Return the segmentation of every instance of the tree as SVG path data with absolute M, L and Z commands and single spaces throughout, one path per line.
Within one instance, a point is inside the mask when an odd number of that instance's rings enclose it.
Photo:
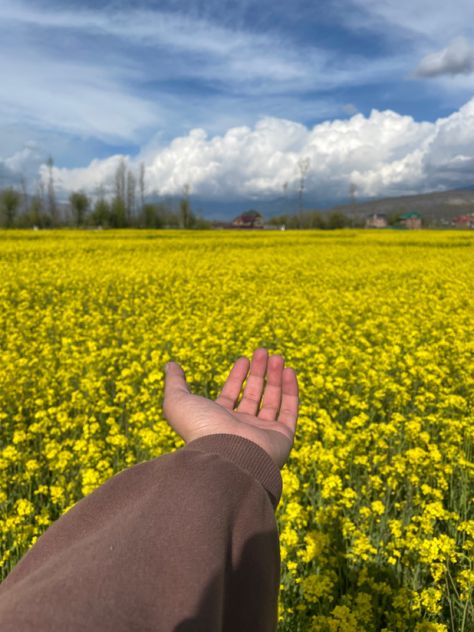
M 90 202 L 88 197 L 84 192 L 75 191 L 77 192 L 72 192 L 69 198 L 69 201 L 73 212 L 74 222 L 76 226 L 83 226 L 86 215 Z
M 140 209 L 143 210 L 145 203 L 145 166 L 144 162 L 141 162 L 139 168 L 139 182 L 140 204 Z
M 401 213 L 399 212 L 391 212 L 393 213 L 389 213 L 387 218 L 387 222 L 389 226 L 397 226 L 400 222 L 401 217 Z
M 22 211 L 26 214 L 28 210 L 28 189 L 26 177 L 23 173 L 20 178 L 20 184 L 22 195 Z
M 329 214 L 327 221 L 327 229 L 338 229 L 343 228 L 348 225 L 350 220 L 343 214 L 336 211 L 334 211 Z
M 301 214 L 303 211 L 303 201 L 305 185 L 305 181 L 310 165 L 310 159 L 307 157 L 303 158 L 300 158 L 298 162 L 298 166 L 300 174 L 299 191 L 299 208 Z
M 0 199 L 0 205 L 2 213 L 2 224 L 7 228 L 13 227 L 19 206 L 21 202 L 21 196 L 19 192 L 12 187 L 8 187 L 1 192 Z
M 135 213 L 136 201 L 136 190 L 137 182 L 135 177 L 132 171 L 128 169 L 127 174 L 126 183 L 127 183 L 126 206 L 126 210 L 127 224 L 130 225 L 131 221 Z
M 108 202 L 104 198 L 100 197 L 96 202 L 94 208 L 91 218 L 93 225 L 98 226 L 104 227 L 109 225 L 110 221 L 110 206 Z
M 115 179 L 114 183 L 115 187 L 115 198 L 120 199 L 125 205 L 126 197 L 126 187 L 127 169 L 124 158 L 121 158 L 117 166 L 115 173 Z
M 353 182 L 351 182 L 350 185 L 349 191 L 351 203 L 351 226 L 354 226 L 354 224 L 356 220 L 356 214 L 357 192 L 357 185 Z
M 110 209 L 110 226 L 114 228 L 123 228 L 127 226 L 127 209 L 124 200 L 118 197 L 115 197 L 112 202 Z
M 273 225 L 279 226 L 283 225 L 286 226 L 288 222 L 288 215 L 286 214 L 281 214 L 283 215 L 275 216 L 271 217 L 268 221 L 268 224 Z
M 43 198 L 41 192 L 41 188 L 39 187 L 37 192 L 31 199 L 28 212 L 21 218 L 21 225 L 24 226 L 43 228 L 50 228 L 52 225 L 52 221 L 50 215 L 45 211 Z
M 211 222 L 203 217 L 199 215 L 195 217 L 195 219 L 193 227 L 198 230 L 207 230 L 211 228 Z
M 327 223 L 324 216 L 321 213 L 317 211 L 312 211 L 310 214 L 310 228 L 315 229 L 319 229 L 321 230 L 327 228 Z
M 148 203 L 143 206 L 140 215 L 140 223 L 142 227 L 149 228 L 163 228 L 162 218 L 158 214 L 155 204 Z
M 58 211 L 54 183 L 53 170 L 54 162 L 52 157 L 50 156 L 47 161 L 48 173 L 47 200 L 48 198 L 48 211 L 53 225 L 56 226 L 58 222 Z
M 169 205 L 169 204 L 162 202 L 157 205 L 157 211 L 159 216 L 163 222 L 163 226 L 167 228 L 180 228 L 180 217 L 178 213 L 173 211 Z
M 191 209 L 189 198 L 189 194 L 190 190 L 189 184 L 186 184 L 183 189 L 183 196 L 180 202 L 179 208 L 180 218 L 180 222 L 181 228 L 187 229 L 192 227 L 194 223 L 195 219 Z

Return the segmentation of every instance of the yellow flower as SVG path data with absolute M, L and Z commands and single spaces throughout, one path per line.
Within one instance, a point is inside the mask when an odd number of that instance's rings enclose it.
M 2 435 L 0 454 L 0 580 L 4 577 L 53 520 L 118 471 L 178 448 L 185 444 L 165 422 L 162 411 L 163 364 L 171 358 L 182 363 L 193 390 L 204 397 L 216 397 L 234 360 L 263 344 L 298 370 L 301 407 L 294 448 L 282 472 L 283 496 L 277 511 L 282 563 L 279 617 L 283 629 L 307 629 L 322 632 L 371 632 L 383 619 L 386 632 L 439 632 L 446 629 L 443 617 L 452 608 L 455 623 L 460 621 L 473 592 L 474 520 L 470 520 L 474 399 L 474 343 L 472 339 L 474 233 L 453 231 L 319 231 L 199 232 L 198 231 L 37 231 L 3 231 L 0 235 L 0 302 L 4 327 L 0 363 L 0 416 Z

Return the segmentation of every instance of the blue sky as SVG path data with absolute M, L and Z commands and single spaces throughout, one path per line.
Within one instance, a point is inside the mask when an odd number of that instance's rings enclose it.
M 438 0 L 299 0 L 276 4 L 268 0 L 143 1 L 0 0 L 0 186 L 26 178 L 31 188 L 44 171 L 42 164 L 52 154 L 58 188 L 65 196 L 71 189 L 93 190 L 111 183 L 118 160 L 124 158 L 132 170 L 144 161 L 148 191 L 166 195 L 178 195 L 186 183 L 200 200 L 271 199 L 296 190 L 301 158 L 311 161 L 307 177 L 308 196 L 321 201 L 343 201 L 352 182 L 361 197 L 399 194 L 469 185 L 473 167 L 474 97 L 474 2 L 458 0 L 452 6 Z

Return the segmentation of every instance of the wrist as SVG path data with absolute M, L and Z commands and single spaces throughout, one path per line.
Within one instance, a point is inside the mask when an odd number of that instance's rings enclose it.
M 183 450 L 196 450 L 207 453 L 216 454 L 229 461 L 246 471 L 258 481 L 266 489 L 275 510 L 282 495 L 282 481 L 280 472 L 278 467 L 271 457 L 260 445 L 249 439 L 233 434 L 220 433 L 203 436 L 189 441 Z

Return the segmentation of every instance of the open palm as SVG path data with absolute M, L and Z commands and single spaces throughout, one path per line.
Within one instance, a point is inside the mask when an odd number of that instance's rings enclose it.
M 238 359 L 234 364 L 219 396 L 215 401 L 190 393 L 186 382 L 184 373 L 178 363 L 171 362 L 166 366 L 164 413 L 171 426 L 187 443 L 204 436 L 214 434 L 234 434 L 248 439 L 256 443 L 266 451 L 280 468 L 285 464 L 293 444 L 298 412 L 298 388 L 296 375 L 293 369 L 284 366 L 284 359 L 278 355 L 269 356 L 266 349 L 260 348 L 254 352 L 251 363 L 244 357 Z M 238 402 L 243 388 L 243 397 Z

